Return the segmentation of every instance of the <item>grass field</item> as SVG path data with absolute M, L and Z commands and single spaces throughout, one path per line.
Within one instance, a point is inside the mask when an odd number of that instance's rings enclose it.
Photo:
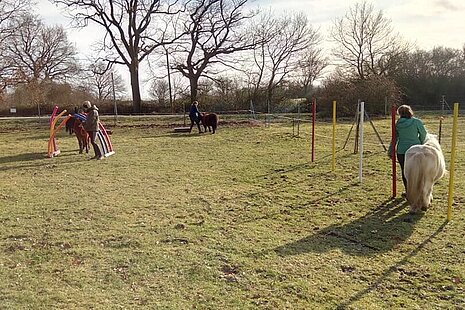
M 89 161 L 90 155 L 78 155 L 76 139 L 61 132 L 58 138 L 61 155 L 53 159 L 46 158 L 48 131 L 45 121 L 39 126 L 36 121 L 0 121 L 0 309 L 286 309 L 465 309 L 465 230 L 464 129 L 459 130 L 452 221 L 446 223 L 448 180 L 447 176 L 435 186 L 433 207 L 424 214 L 408 215 L 408 206 L 402 198 L 391 199 L 390 163 L 368 122 L 365 126 L 363 182 L 358 181 L 359 154 L 353 154 L 354 137 L 352 133 L 346 150 L 341 150 L 352 123 L 338 124 L 336 172 L 331 172 L 331 123 L 317 123 L 315 162 L 310 162 L 310 125 L 302 124 L 299 137 L 293 136 L 290 123 L 275 123 L 265 127 L 262 123 L 230 122 L 220 125 L 217 134 L 173 133 L 173 120 L 150 118 L 120 119 L 117 127 L 108 121 L 116 154 L 101 161 Z M 448 169 L 450 160 L 452 118 L 444 120 L 442 143 Z M 389 141 L 390 119 L 375 120 L 375 125 L 385 142 Z M 437 133 L 438 122 L 436 117 L 424 115 L 423 119 L 429 131 Z M 398 194 L 404 189 L 398 181 Z

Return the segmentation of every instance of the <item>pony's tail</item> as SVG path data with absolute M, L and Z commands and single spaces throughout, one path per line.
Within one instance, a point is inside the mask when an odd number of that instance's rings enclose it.
M 215 130 L 217 129 L 219 120 L 219 117 L 216 113 L 214 118 L 213 125 L 213 126 Z
M 424 172 L 422 168 L 422 163 L 424 158 L 424 154 L 414 154 L 410 160 L 409 158 L 409 164 L 412 164 L 408 169 L 406 177 L 407 179 L 407 199 L 411 206 L 415 208 L 421 207 L 427 203 L 423 202 L 425 195 L 424 176 Z

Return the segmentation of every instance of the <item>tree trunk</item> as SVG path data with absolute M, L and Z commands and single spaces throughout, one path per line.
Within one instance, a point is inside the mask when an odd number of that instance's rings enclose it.
M 198 88 L 198 77 L 194 76 L 192 77 L 190 77 L 190 94 L 191 104 L 195 101 L 197 100 Z
M 269 86 L 268 86 L 267 90 L 267 94 L 266 98 L 267 102 L 267 113 L 270 114 L 271 112 L 271 105 L 273 93 L 273 88 Z
M 141 111 L 141 98 L 140 89 L 139 78 L 138 63 L 136 62 L 131 65 L 129 69 L 130 69 L 130 74 L 132 91 L 133 103 L 133 112 L 136 113 L 140 113 Z
M 169 96 L 170 110 L 173 115 L 174 113 L 174 109 L 172 91 L 171 78 L 169 61 L 169 57 L 168 50 L 165 49 L 166 55 L 167 74 L 168 84 Z

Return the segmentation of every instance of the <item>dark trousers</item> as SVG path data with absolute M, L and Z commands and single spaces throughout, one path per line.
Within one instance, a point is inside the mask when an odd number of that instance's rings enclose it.
M 406 192 L 407 190 L 407 181 L 405 177 L 404 171 L 405 155 L 406 154 L 397 154 L 397 159 L 400 165 L 402 174 L 402 179 L 404 186 Z
M 190 116 L 191 123 L 189 133 L 192 129 L 195 122 L 196 123 L 200 134 L 201 131 L 200 124 L 200 119 L 195 117 L 192 117 Z
M 97 135 L 98 132 L 96 131 L 90 131 L 92 132 L 88 132 L 90 139 L 90 141 L 93 147 L 95 155 L 95 157 L 99 157 L 102 156 L 102 153 L 100 149 L 98 144 L 96 143 Z

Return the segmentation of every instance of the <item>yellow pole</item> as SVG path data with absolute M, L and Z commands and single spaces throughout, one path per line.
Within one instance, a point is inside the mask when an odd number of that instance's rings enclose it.
M 447 221 L 451 221 L 452 210 L 453 196 L 454 176 L 455 164 L 456 146 L 457 132 L 458 110 L 458 103 L 454 103 L 453 122 L 452 140 L 451 157 L 449 173 L 449 183 L 448 202 Z
M 335 171 L 336 159 L 336 101 L 333 101 L 333 131 L 332 150 L 332 169 L 333 173 Z

